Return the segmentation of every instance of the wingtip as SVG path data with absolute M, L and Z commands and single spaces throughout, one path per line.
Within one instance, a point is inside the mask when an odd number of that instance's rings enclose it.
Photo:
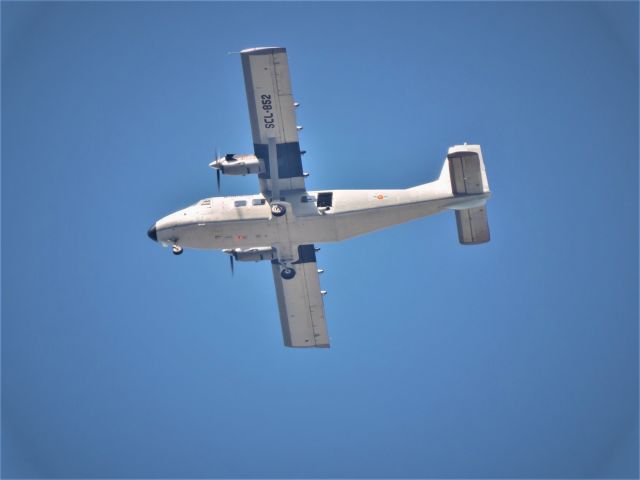
M 280 47 L 270 46 L 272 47 L 256 47 L 244 49 L 240 51 L 240 54 L 248 55 L 249 54 L 259 55 L 262 54 L 271 54 L 275 53 L 286 52 L 286 48 Z

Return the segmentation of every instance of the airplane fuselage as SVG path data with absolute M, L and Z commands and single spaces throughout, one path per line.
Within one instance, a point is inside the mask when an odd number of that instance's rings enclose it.
M 447 210 L 464 208 L 484 204 L 490 193 L 460 197 L 452 194 L 449 184 L 437 181 L 407 189 L 379 190 L 288 191 L 282 195 L 279 202 L 287 208 L 287 214 L 279 218 L 272 215 L 269 203 L 261 194 L 243 196 L 207 198 L 163 218 L 155 224 L 157 240 L 165 246 L 177 245 L 198 249 L 242 249 L 263 246 L 335 242 Z

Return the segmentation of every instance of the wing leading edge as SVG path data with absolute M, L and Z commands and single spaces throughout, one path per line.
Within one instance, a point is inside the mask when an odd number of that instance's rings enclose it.
M 320 287 L 314 245 L 302 245 L 298 247 L 300 259 L 293 264 L 296 272 L 295 278 L 287 280 L 283 279 L 280 274 L 280 266 L 276 260 L 272 261 L 272 268 L 285 347 L 312 347 L 329 348 L 329 341 L 324 310 L 323 297 Z
M 261 192 L 269 197 L 272 189 L 271 169 L 269 163 L 269 139 L 275 140 L 277 163 L 278 191 L 284 191 L 305 188 L 297 129 L 295 109 L 291 86 L 287 54 L 285 48 L 268 47 L 243 50 L 241 55 L 255 155 L 265 163 L 265 170 L 259 174 Z

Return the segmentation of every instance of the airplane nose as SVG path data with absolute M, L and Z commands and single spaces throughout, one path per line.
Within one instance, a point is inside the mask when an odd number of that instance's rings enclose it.
M 154 223 L 149 229 L 147 233 L 150 239 L 154 240 L 152 241 L 157 241 L 157 235 L 156 226 Z

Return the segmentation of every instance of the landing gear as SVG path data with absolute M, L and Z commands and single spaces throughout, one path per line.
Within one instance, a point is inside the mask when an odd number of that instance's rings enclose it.
M 274 217 L 278 217 L 282 216 L 286 213 L 286 209 L 283 205 L 277 204 L 272 204 L 271 207 L 271 212 Z
M 175 255 L 179 255 L 183 253 L 183 248 L 177 245 L 173 245 L 172 249 L 172 253 Z
M 280 274 L 283 279 L 288 280 L 289 280 L 295 277 L 296 273 L 294 269 L 289 267 L 286 267 L 281 270 Z

